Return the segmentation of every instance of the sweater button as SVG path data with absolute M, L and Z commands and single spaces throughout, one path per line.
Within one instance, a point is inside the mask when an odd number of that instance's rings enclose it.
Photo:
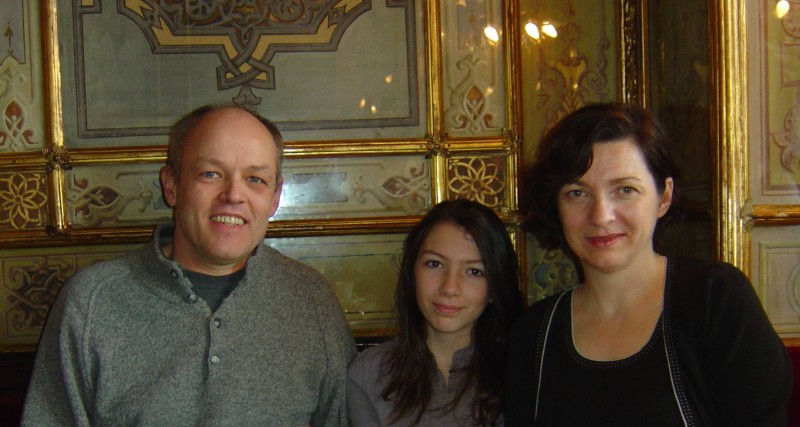
M 220 362 L 220 358 L 219 357 L 215 355 L 216 356 L 212 356 L 210 360 L 212 364 L 218 364 Z
M 171 270 L 171 273 L 170 273 L 174 280 L 179 278 L 179 273 L 175 270 Z
M 197 302 L 198 300 L 198 296 L 195 294 L 190 294 L 188 298 L 188 301 L 193 304 Z
M 215 318 L 213 321 L 214 326 L 218 328 L 221 327 L 222 322 L 221 321 L 219 318 Z

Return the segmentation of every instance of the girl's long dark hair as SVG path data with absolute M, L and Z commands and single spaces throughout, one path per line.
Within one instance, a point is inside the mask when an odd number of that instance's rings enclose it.
M 430 405 L 437 368 L 434 357 L 427 347 L 427 324 L 417 304 L 416 295 L 415 266 L 422 244 L 436 224 L 448 222 L 458 225 L 474 239 L 483 263 L 489 289 L 489 303 L 476 322 L 472 333 L 473 355 L 465 370 L 465 378 L 448 409 L 454 410 L 470 387 L 475 386 L 476 396 L 472 404 L 472 416 L 477 423 L 484 425 L 494 422 L 502 412 L 507 336 L 511 324 L 523 310 L 524 304 L 519 287 L 517 257 L 505 226 L 492 210 L 476 202 L 465 200 L 439 202 L 411 231 L 405 239 L 397 288 L 395 294 L 395 304 L 398 315 L 398 344 L 384 360 L 381 373 L 389 377 L 388 386 L 382 391 L 382 398 L 393 402 L 392 422 L 411 416 L 418 422 Z

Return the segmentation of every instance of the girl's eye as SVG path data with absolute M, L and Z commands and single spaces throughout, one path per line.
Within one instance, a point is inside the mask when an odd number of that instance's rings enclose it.
M 441 267 L 442 264 L 439 261 L 435 260 L 428 260 L 424 262 L 424 265 L 430 268 L 437 268 Z
M 467 274 L 471 276 L 480 277 L 484 277 L 485 275 L 484 271 L 480 269 L 474 268 L 470 268 L 467 270 Z

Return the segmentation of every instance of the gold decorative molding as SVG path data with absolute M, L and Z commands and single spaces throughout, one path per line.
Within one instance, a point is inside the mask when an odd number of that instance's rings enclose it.
M 717 240 L 713 246 L 718 249 L 715 258 L 731 263 L 749 275 L 750 271 L 749 237 L 746 233 L 740 210 L 749 194 L 747 143 L 747 83 L 745 56 L 746 52 L 745 7 L 739 0 L 710 0 L 709 5 L 709 34 L 710 46 L 712 158 L 714 162 L 713 185 L 714 222 Z
M 619 38 L 620 68 L 620 101 L 646 106 L 648 102 L 647 93 L 648 87 L 647 80 L 646 57 L 647 51 L 646 10 L 647 0 L 620 0 L 620 29 L 621 33 Z
M 800 224 L 800 205 L 753 205 L 748 210 L 746 205 L 743 218 L 747 224 L 751 224 L 754 226 L 775 226 L 796 225 Z

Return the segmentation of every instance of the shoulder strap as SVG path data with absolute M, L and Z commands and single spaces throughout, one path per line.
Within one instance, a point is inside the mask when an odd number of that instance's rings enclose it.
M 544 354 L 554 315 L 557 307 L 566 294 L 571 294 L 572 289 L 561 293 L 558 297 L 553 299 L 551 303 L 544 309 L 543 316 L 537 342 L 536 351 L 535 372 L 534 376 L 536 383 L 536 395 L 534 405 L 534 422 L 538 416 L 538 408 L 540 391 L 542 379 L 541 374 L 543 368 Z

